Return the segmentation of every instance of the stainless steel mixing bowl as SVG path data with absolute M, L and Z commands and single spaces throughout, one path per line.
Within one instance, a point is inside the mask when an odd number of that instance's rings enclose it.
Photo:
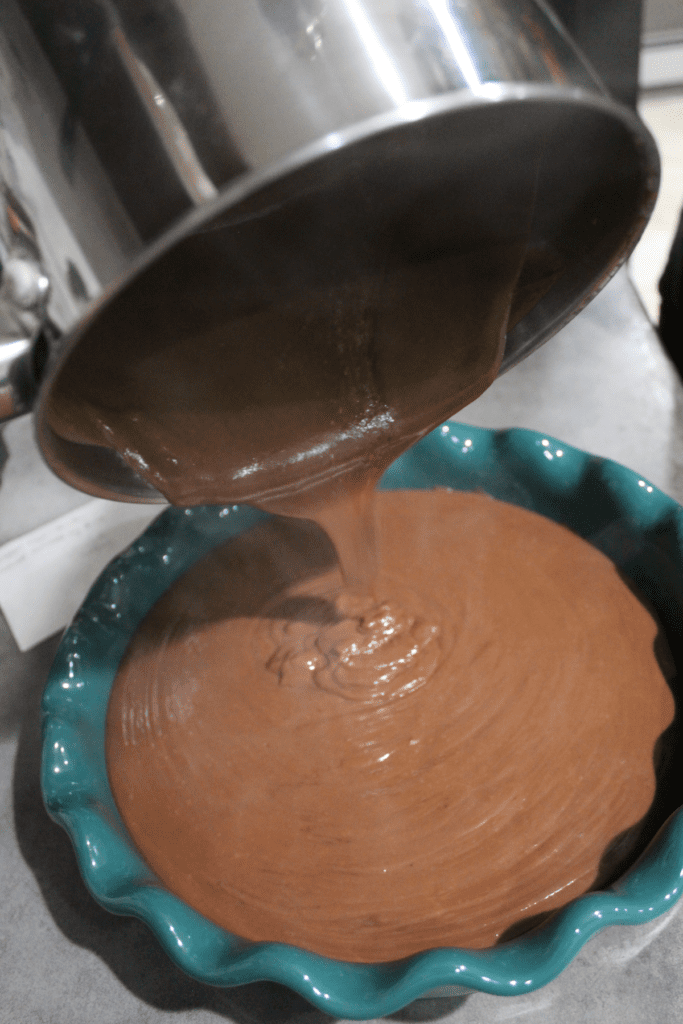
M 38 442 L 56 473 L 87 492 L 137 502 L 160 498 L 112 448 L 70 441 L 51 426 L 50 407 L 72 352 L 85 343 L 116 350 L 116 339 L 133 328 L 160 360 L 166 344 L 191 344 L 198 321 L 232 323 L 251 302 L 277 310 L 285 295 L 297 294 L 301 311 L 323 289 L 343 291 L 359 272 L 381 277 L 388 268 L 430 264 L 438 275 L 453 251 L 524 237 L 528 250 L 513 302 L 501 372 L 555 333 L 605 284 L 634 246 L 653 206 L 659 162 L 652 139 L 636 116 L 610 99 L 555 17 L 534 0 L 137 0 L 5 0 L 0 31 L 0 176 L 4 193 L 0 319 L 7 355 L 1 392 L 6 416 L 30 408 L 37 389 L 38 363 L 47 355 L 37 416 Z M 430 322 L 439 322 L 438 301 L 424 311 Z M 321 344 L 331 329 L 329 319 L 320 325 Z

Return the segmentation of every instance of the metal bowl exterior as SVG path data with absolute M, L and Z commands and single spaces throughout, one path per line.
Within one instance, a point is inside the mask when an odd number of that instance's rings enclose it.
M 504 945 L 479 952 L 446 948 L 426 951 L 395 964 L 365 965 L 336 962 L 297 948 L 269 943 L 248 943 L 214 926 L 162 888 L 134 850 L 116 810 L 108 783 L 104 758 L 104 725 L 110 687 L 130 636 L 151 605 L 185 569 L 215 545 L 251 526 L 265 514 L 252 509 L 235 506 L 168 510 L 100 576 L 63 640 L 44 693 L 42 787 L 47 810 L 70 834 L 86 884 L 97 901 L 114 913 L 134 915 L 147 922 L 170 957 L 189 974 L 212 985 L 229 986 L 267 979 L 287 985 L 325 1012 L 344 1018 L 363 1019 L 388 1015 L 436 988 L 456 985 L 493 994 L 514 996 L 537 989 L 558 975 L 593 934 L 611 924 L 644 923 L 669 910 L 681 896 L 683 871 L 683 812 L 674 812 L 635 866 L 612 887 L 576 899 L 540 928 Z M 528 430 L 491 431 L 453 422 L 440 427 L 399 459 L 383 478 L 382 487 L 482 489 L 493 496 L 533 510 L 570 527 L 609 556 L 652 602 L 675 653 L 680 650 L 680 626 L 683 598 L 683 508 L 630 470 Z
M 494 84 L 529 83 L 605 95 L 605 91 L 556 18 L 537 0 L 506 4 L 498 0 L 363 0 L 235 0 L 181 0 L 165 8 L 149 0 L 133 5 L 117 0 L 105 5 L 84 0 L 69 5 L 57 0 L 6 0 L 0 37 L 2 110 L 7 160 L 0 164 L 3 176 L 35 216 L 44 237 L 61 211 L 97 281 L 77 267 L 87 291 L 109 285 L 133 257 L 172 226 L 186 211 L 210 201 L 242 174 L 261 170 L 325 137 L 411 103 Z
M 4 262 L 16 236 L 16 211 L 20 210 L 51 285 L 47 314 L 59 331 L 68 334 L 90 311 L 93 301 L 129 276 L 135 260 L 193 210 L 203 209 L 243 176 L 261 171 L 318 142 L 359 125 L 413 104 L 459 92 L 477 92 L 488 85 L 527 83 L 604 95 L 604 90 L 555 17 L 534 0 L 506 5 L 497 0 L 462 0 L 455 6 L 440 0 L 278 0 L 183 0 L 163 6 L 149 0 L 134 5 L 117 0 L 105 5 L 89 0 L 5 0 L 0 30 L 0 182 L 7 204 L 0 217 L 0 249 Z M 20 311 L 8 303 L 7 317 L 14 320 Z M 428 105 L 412 116 L 428 116 Z

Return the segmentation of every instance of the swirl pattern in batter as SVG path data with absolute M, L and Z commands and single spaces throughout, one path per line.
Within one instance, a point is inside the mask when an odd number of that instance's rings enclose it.
M 172 891 L 213 921 L 248 939 L 281 941 L 351 962 L 387 961 L 440 945 L 486 948 L 522 922 L 553 910 L 596 885 L 616 866 L 604 858 L 615 839 L 624 864 L 655 793 L 654 747 L 673 717 L 673 699 L 653 652 L 657 624 L 604 556 L 568 530 L 538 515 L 481 495 L 436 490 L 377 494 L 378 581 L 374 603 L 344 593 L 332 548 L 322 531 L 309 522 L 276 518 L 219 548 L 182 577 L 152 610 L 133 639 L 116 679 L 107 716 L 107 762 L 113 792 L 126 826 L 146 861 Z

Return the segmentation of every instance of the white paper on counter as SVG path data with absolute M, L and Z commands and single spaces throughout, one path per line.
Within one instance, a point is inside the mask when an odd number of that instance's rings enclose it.
M 24 652 L 66 626 L 77 611 L 90 587 L 107 563 L 130 544 L 162 510 L 162 506 L 121 503 L 100 499 L 93 499 L 52 521 L 0 546 L 0 605 L 19 649 Z

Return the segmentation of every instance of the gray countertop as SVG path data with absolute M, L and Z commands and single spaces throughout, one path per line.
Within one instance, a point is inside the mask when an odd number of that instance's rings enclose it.
M 27 653 L 20 654 L 4 621 L 0 621 L 0 1024 L 140 1024 L 144 1022 L 190 1024 L 226 1019 L 241 1024 L 323 1024 L 328 1018 L 289 990 L 267 983 L 225 990 L 198 984 L 172 965 L 145 926 L 134 919 L 113 917 L 96 905 L 81 882 L 69 840 L 44 812 L 39 785 L 40 734 L 39 707 L 41 692 L 59 638 L 51 638 Z M 623 271 L 591 305 L 552 341 L 502 378 L 458 419 L 480 426 L 527 426 L 625 464 L 683 502 L 683 391 Z M 651 924 L 608 929 L 591 940 L 564 973 L 543 989 L 525 996 L 506 998 L 480 994 L 419 1001 L 392 1017 L 399 1021 L 449 1020 L 454 1024 L 485 1024 L 513 1019 L 549 1024 L 643 1024 L 667 1024 L 683 1019 L 683 913 L 677 908 Z M 36 506 L 62 511 L 78 499 L 46 479 L 35 461 L 28 430 L 19 423 L 8 432 L 9 461 L 0 490 L 0 539 L 4 540 L 42 521 Z

